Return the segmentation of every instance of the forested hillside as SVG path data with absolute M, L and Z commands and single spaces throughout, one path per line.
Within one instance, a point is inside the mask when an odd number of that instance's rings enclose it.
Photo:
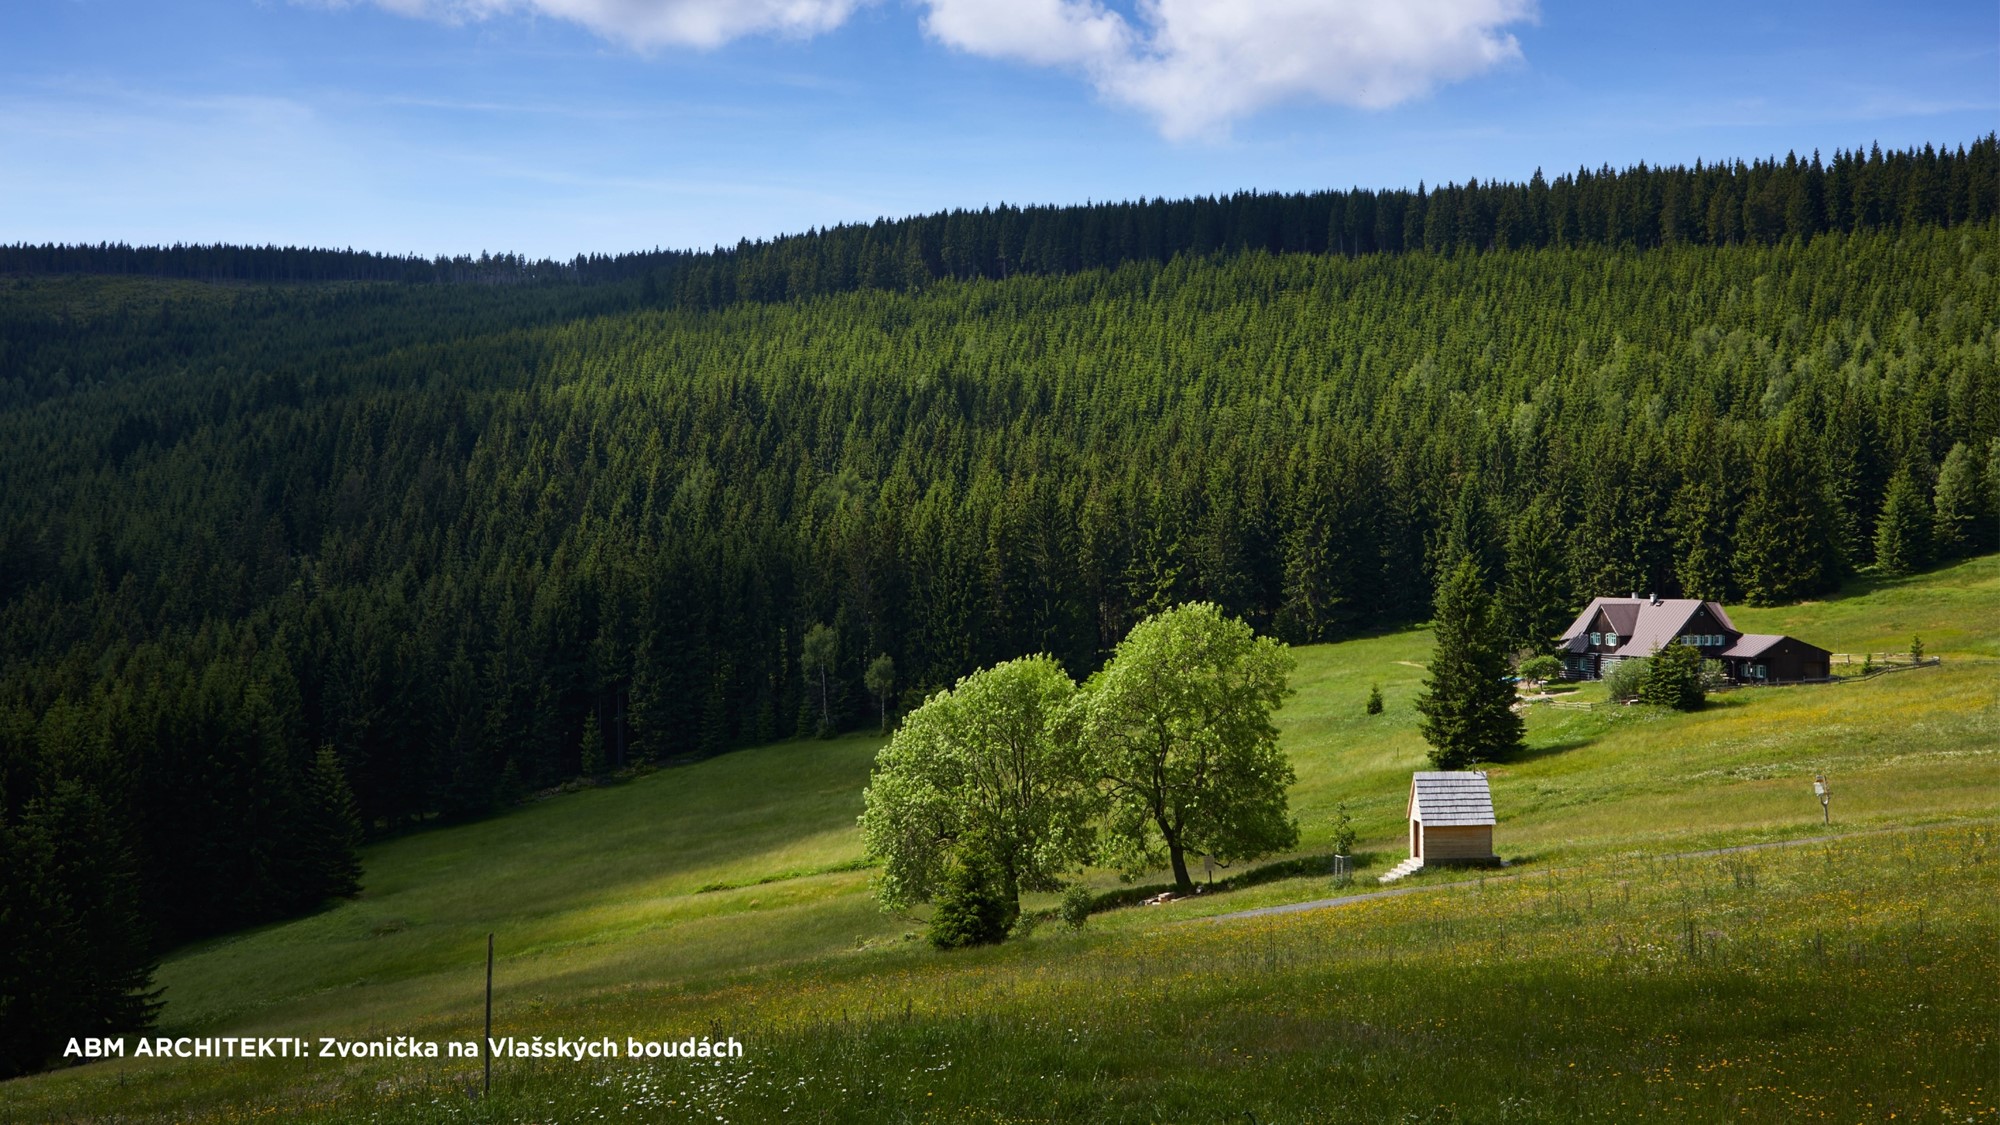
M 50 1028 L 126 1027 L 152 950 L 310 906 L 352 879 L 346 835 L 477 815 L 528 790 L 638 760 L 678 758 L 876 719 L 863 669 L 883 653 L 893 660 L 892 712 L 975 667 L 1039 650 L 1084 673 L 1147 611 L 1201 597 L 1295 642 L 1329 639 L 1424 616 L 1440 562 L 1470 552 L 1500 592 L 1518 645 L 1536 648 L 1591 594 L 1639 590 L 1774 603 L 1819 593 L 1854 569 L 1992 549 L 2000 521 L 2000 234 L 1987 180 L 1933 211 L 1914 187 L 1862 230 L 1813 201 L 1814 237 L 1569 240 L 1557 226 L 1518 250 L 1497 235 L 1393 254 L 1202 252 L 1031 276 L 951 278 L 785 299 L 684 301 L 647 274 L 610 286 L 219 285 L 87 276 L 0 282 L 0 944 L 7 1064 L 38 1063 Z
M 669 249 L 540 261 L 509 253 L 426 258 L 346 250 L 218 245 L 0 245 L 0 275 L 125 274 L 164 278 L 280 282 L 347 280 L 443 283 L 641 283 L 648 303 L 712 309 L 739 301 L 776 301 L 862 289 L 915 290 L 938 280 L 1059 275 L 1141 261 L 1163 264 L 1177 256 L 1245 252 L 1356 255 L 1583 246 L 1767 245 L 1832 233 L 1983 222 L 2000 213 L 2000 140 L 1991 134 L 1967 147 L 1897 151 L 1863 150 L 1697 165 L 1587 169 L 1516 183 L 1470 180 L 1436 187 L 1282 193 L 1240 192 L 1229 196 L 1061 206 L 997 207 L 849 224 L 702 252 Z

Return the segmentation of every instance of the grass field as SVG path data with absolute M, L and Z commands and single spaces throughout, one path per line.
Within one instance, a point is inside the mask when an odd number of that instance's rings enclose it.
M 998 949 L 943 956 L 912 939 L 922 924 L 875 910 L 853 822 L 877 739 L 783 743 L 540 803 L 482 824 L 401 838 L 368 849 L 364 895 L 317 915 L 176 951 L 162 967 L 163 1033 L 476 1039 L 485 933 L 497 934 L 496 1034 L 679 1037 L 713 1031 L 749 1042 L 750 1058 L 723 1065 L 501 1061 L 493 1101 L 466 1101 L 466 1062 L 123 1060 L 0 1085 L 0 1120 L 293 1118 L 408 1120 L 1240 1120 L 1541 1120 L 1657 1118 L 1700 1120 L 1983 1120 L 1995 1115 L 1999 1002 L 1993 817 L 2000 814 L 2000 668 L 2000 640 L 2000 556 L 1802 606 L 1733 613 L 1742 629 L 1791 632 L 1835 651 L 1901 650 L 1916 632 L 1945 664 L 1857 683 L 1736 691 L 1691 717 L 1635 708 L 1532 712 L 1528 756 L 1493 768 L 1498 848 L 1524 877 L 1279 918 L 1205 923 L 1202 915 L 1331 894 L 1325 877 L 1280 879 L 1163 908 L 1107 911 L 1076 936 L 1048 927 Z M 1424 763 L 1412 705 L 1429 636 L 1413 630 L 1302 651 L 1281 733 L 1300 773 L 1292 798 L 1306 856 L 1326 851 L 1336 806 L 1348 805 L 1373 871 L 1400 859 L 1407 774 Z M 1834 781 L 1834 831 L 1903 830 L 1736 857 L 1664 862 L 1648 856 L 1823 832 L 1809 783 L 1822 770 Z M 1370 683 L 1383 687 L 1385 714 L 1362 713 Z

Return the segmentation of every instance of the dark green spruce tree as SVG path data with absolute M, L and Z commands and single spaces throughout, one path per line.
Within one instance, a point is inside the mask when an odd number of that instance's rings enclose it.
M 1900 470 L 1891 478 L 1876 529 L 1875 540 L 1876 569 L 1884 575 L 1901 575 L 1922 569 L 1932 561 L 1933 512 L 1916 475 L 1906 468 Z
M 1018 917 L 1017 892 L 1011 887 L 985 841 L 973 838 L 962 845 L 951 861 L 942 882 L 927 932 L 934 947 L 945 950 L 1002 942 Z
M 1782 419 L 1767 438 L 1757 458 L 1751 484 L 1738 525 L 1734 564 L 1735 576 L 1751 605 L 1777 605 L 1830 590 L 1840 574 L 1836 532 L 1815 453 L 1796 420 Z
M 304 896 L 309 905 L 331 898 L 351 896 L 359 891 L 361 869 L 357 852 L 363 831 L 353 795 L 336 752 L 331 746 L 322 746 L 315 755 L 308 777 L 306 823 L 301 825 L 308 877 L 315 891 Z
M 1996 527 L 1987 514 L 1990 505 L 1981 468 L 1971 449 L 1964 442 L 1956 442 L 1951 448 L 1940 469 L 1934 495 L 1935 525 L 1934 544 L 1939 555 L 1946 558 L 1979 553 L 1992 549 Z
M 1469 557 L 1461 559 L 1442 581 L 1436 595 L 1433 622 L 1436 643 L 1428 676 L 1415 704 L 1424 718 L 1420 730 L 1431 746 L 1430 761 L 1439 770 L 1461 770 L 1477 762 L 1504 760 L 1523 749 L 1523 722 L 1512 709 L 1516 693 L 1509 682 L 1506 649 L 1495 610 L 1475 564 Z
M 1675 642 L 1654 653 L 1648 662 L 1640 691 L 1640 699 L 1644 702 L 1683 711 L 1699 710 L 1705 704 L 1705 692 L 1702 680 L 1702 659 L 1699 649 Z
M 1500 594 L 1500 611 L 1511 647 L 1537 655 L 1553 654 L 1558 635 L 1575 613 L 1574 598 L 1568 584 L 1562 529 L 1547 498 L 1538 497 L 1512 522 L 1507 539 L 1505 581 Z

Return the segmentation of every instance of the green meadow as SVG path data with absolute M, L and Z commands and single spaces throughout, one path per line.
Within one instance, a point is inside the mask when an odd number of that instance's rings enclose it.
M 163 962 L 160 1034 L 476 1040 L 486 933 L 497 939 L 496 1035 L 739 1036 L 749 1056 L 728 1063 L 498 1061 L 492 1099 L 471 1099 L 479 1065 L 462 1060 L 120 1060 L 0 1085 L 0 1120 L 629 1120 L 1034 1121 L 1987 1120 L 2000 1116 L 2000 987 L 2000 555 L 1911 578 L 1861 582 L 1825 602 L 1731 614 L 1744 630 L 1788 632 L 1838 652 L 1906 650 L 1914 633 L 1943 664 L 1845 683 L 1724 692 L 1693 716 L 1639 707 L 1533 708 L 1526 757 L 1491 767 L 1506 877 L 1424 874 L 1413 893 L 1279 917 L 1209 920 L 1210 915 L 1343 893 L 1318 871 L 1342 804 L 1360 832 L 1360 886 L 1402 857 L 1408 772 L 1425 766 L 1413 705 L 1430 639 L 1420 628 L 1302 650 L 1281 736 L 1296 765 L 1300 853 L 1217 872 L 1235 884 L 1178 904 L 1105 910 L 1074 934 L 1047 920 L 1006 946 L 944 956 L 921 942 L 922 919 L 875 909 L 854 823 L 878 738 L 784 742 L 538 802 L 489 821 L 385 841 L 367 848 L 364 894 L 318 914 L 177 950 Z M 1841 839 L 1692 859 L 1676 853 L 1831 834 Z M 1830 829 L 1809 786 L 1816 772 L 1834 786 Z M 1371 684 L 1385 693 L 1384 714 L 1363 713 Z M 1090 874 L 1101 891 L 1122 889 L 1113 873 Z

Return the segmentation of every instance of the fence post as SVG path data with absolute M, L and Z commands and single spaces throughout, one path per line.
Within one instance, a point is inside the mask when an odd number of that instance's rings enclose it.
M 487 945 L 485 1001 L 484 1035 L 482 1039 L 482 1051 L 484 1058 L 484 1096 L 490 1097 L 492 1062 L 491 1052 L 493 963 L 494 959 L 494 934 L 489 932 Z

